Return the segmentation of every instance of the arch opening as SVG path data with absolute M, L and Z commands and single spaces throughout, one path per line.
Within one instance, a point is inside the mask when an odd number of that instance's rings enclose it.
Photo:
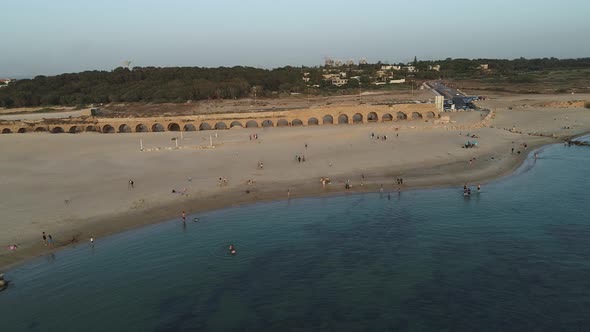
M 333 124 L 334 122 L 333 117 L 330 115 L 325 115 L 323 118 L 323 124 Z
M 170 123 L 167 128 L 169 132 L 170 131 L 180 131 L 181 129 L 179 124 L 175 123 Z
M 251 120 L 247 122 L 246 123 L 245 127 L 247 128 L 251 128 L 258 127 L 258 123 L 256 121 L 252 120 Z
M 236 127 L 243 128 L 243 126 L 241 122 L 239 121 L 233 121 L 232 123 L 231 121 L 230 128 L 232 128 Z
M 19 128 L 18 131 L 18 133 L 26 133 L 27 131 L 27 129 L 25 128 Z
M 9 128 L 5 128 L 2 130 L 2 134 L 7 134 L 12 133 L 12 130 Z
M 102 127 L 102 131 L 100 132 L 105 133 L 115 133 L 115 128 L 113 126 L 109 125 L 106 125 Z
M 43 127 L 37 127 L 35 130 L 35 132 L 47 132 L 47 128 Z
M 352 119 L 354 124 L 364 123 L 363 122 L 363 115 L 359 113 L 357 113 L 353 115 Z
M 204 122 L 200 124 L 199 129 L 200 130 L 211 130 L 212 128 L 210 124 L 205 122 Z
M 367 121 L 370 122 L 377 122 L 378 120 L 378 116 L 376 112 L 370 112 L 367 116 Z
M 121 124 L 118 129 L 118 132 L 121 133 L 131 133 L 132 131 L 131 127 L 126 124 Z
M 397 112 L 397 115 L 396 116 L 398 120 L 405 120 L 407 119 L 407 115 L 405 113 L 401 112 Z
M 63 128 L 58 126 L 59 127 L 55 127 L 51 129 L 51 133 L 63 133 L 65 132 Z
M 299 119 L 294 119 L 292 122 L 292 126 L 301 126 L 303 125 L 303 121 Z
M 196 131 L 196 127 L 192 124 L 186 124 L 183 128 L 184 131 Z
M 312 117 L 308 119 L 308 125 L 319 125 L 319 122 L 317 118 L 313 117 Z
M 82 127 L 77 126 L 73 126 L 69 128 L 68 132 L 72 134 L 74 134 L 82 132 Z
M 427 112 L 426 115 L 427 118 L 431 119 L 435 118 L 435 113 L 431 111 L 429 112 Z
M 86 132 L 96 132 L 97 130 L 95 126 L 91 125 L 90 125 L 86 127 Z
M 279 119 L 277 122 L 277 127 L 284 127 L 289 125 L 289 122 L 285 119 Z
M 163 125 L 159 123 L 156 123 L 152 125 L 152 132 L 164 132 L 165 130 L 164 126 Z
M 412 112 L 412 119 L 422 119 L 422 114 L 421 114 L 417 112 Z
M 148 132 L 149 130 L 147 126 L 143 124 L 138 124 L 135 129 L 135 132 Z
M 384 122 L 388 121 L 392 121 L 393 119 L 392 115 L 387 113 L 388 114 L 384 114 L 382 117 L 382 121 Z
M 225 122 L 220 122 L 216 123 L 214 128 L 217 130 L 220 130 L 227 129 L 227 126 Z
M 272 121 L 267 119 L 268 120 L 264 120 L 261 124 L 262 127 L 273 127 L 273 123 Z
M 348 124 L 349 122 L 348 116 L 346 114 L 342 114 L 338 116 L 338 124 Z

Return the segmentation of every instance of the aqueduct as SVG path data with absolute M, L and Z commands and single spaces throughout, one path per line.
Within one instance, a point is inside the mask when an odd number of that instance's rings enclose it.
M 297 110 L 195 115 L 164 117 L 137 117 L 121 118 L 87 117 L 29 121 L 18 120 L 0 121 L 0 129 L 2 134 L 15 133 L 41 132 L 56 133 L 74 133 L 89 132 L 112 133 L 151 132 L 176 131 L 218 130 L 241 127 L 246 128 L 329 125 L 338 125 L 401 121 L 406 120 L 434 119 L 440 116 L 434 104 L 397 104 L 395 105 L 372 105 L 328 106 Z

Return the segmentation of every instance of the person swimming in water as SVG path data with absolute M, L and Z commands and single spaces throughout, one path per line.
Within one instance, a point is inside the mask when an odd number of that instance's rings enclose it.
M 235 255 L 237 252 L 235 246 L 232 244 L 230 244 L 229 247 L 229 252 L 231 255 Z
M 479 183 L 477 186 L 477 190 L 479 193 L 481 189 L 481 185 Z

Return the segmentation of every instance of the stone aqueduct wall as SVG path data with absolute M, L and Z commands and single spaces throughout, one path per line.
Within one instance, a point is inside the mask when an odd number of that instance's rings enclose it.
M 40 121 L 0 121 L 0 129 L 2 133 L 18 133 L 37 132 L 66 133 L 95 132 L 108 133 L 178 131 L 190 131 L 214 129 L 227 129 L 235 127 L 253 128 L 258 127 L 303 126 L 312 125 L 366 123 L 438 118 L 439 116 L 434 104 L 399 104 L 397 105 L 373 105 L 329 106 L 297 110 L 215 114 L 166 117 L 124 118 L 108 118 L 92 117 L 61 119 L 47 119 Z

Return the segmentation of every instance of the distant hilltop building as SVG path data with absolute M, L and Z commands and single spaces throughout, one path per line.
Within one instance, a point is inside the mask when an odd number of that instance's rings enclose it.
M 395 65 L 382 65 L 381 68 L 382 71 L 388 71 L 395 70 L 397 71 L 401 70 L 401 66 Z
M 350 60 L 347 60 L 346 65 L 348 66 L 352 66 L 354 65 L 354 61 L 352 59 L 348 59 Z
M 6 86 L 15 80 L 11 79 L 0 79 L 0 87 L 2 87 Z
M 489 65 L 487 64 L 480 64 L 478 68 L 478 69 L 486 71 L 489 70 Z
M 359 65 L 365 65 L 367 64 L 367 60 L 364 58 L 359 60 Z
M 336 60 L 335 62 L 335 66 L 339 67 L 343 65 L 343 62 L 340 60 Z
M 438 65 L 430 65 L 428 66 L 428 70 L 435 71 L 440 71 L 440 65 L 436 64 Z
M 330 67 L 334 66 L 334 60 L 328 57 L 326 57 L 324 61 L 324 65 L 328 67 Z

